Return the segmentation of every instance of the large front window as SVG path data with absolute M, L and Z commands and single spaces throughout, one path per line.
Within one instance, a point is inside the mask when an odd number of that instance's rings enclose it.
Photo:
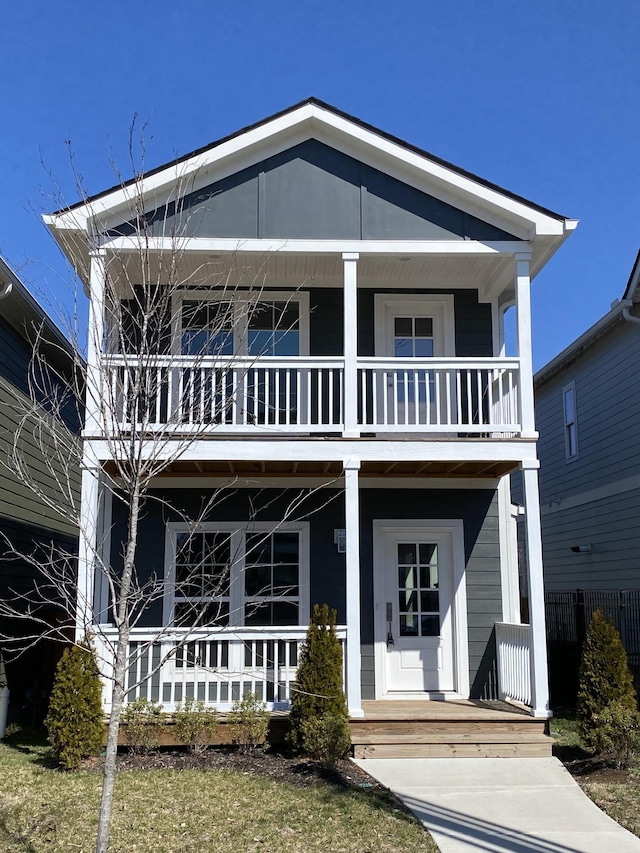
M 309 557 L 308 524 L 304 523 L 282 525 L 252 524 L 208 523 L 190 531 L 185 524 L 170 523 L 167 532 L 167 558 L 165 602 L 165 623 L 181 627 L 297 625 L 307 624 L 309 616 L 308 571 Z
M 232 299 L 210 297 L 206 298 L 195 291 L 186 294 L 181 300 L 179 311 L 175 312 L 179 320 L 179 328 L 175 331 L 180 354 L 192 356 L 215 356 L 295 357 L 308 353 L 308 293 L 288 294 L 284 293 L 266 294 L 259 299 L 252 298 L 250 294 L 238 294 Z

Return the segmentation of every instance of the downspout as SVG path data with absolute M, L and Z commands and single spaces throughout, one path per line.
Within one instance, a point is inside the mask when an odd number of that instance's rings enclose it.
M 9 281 L 0 285 L 0 299 L 3 299 L 11 293 L 13 286 L 13 282 Z

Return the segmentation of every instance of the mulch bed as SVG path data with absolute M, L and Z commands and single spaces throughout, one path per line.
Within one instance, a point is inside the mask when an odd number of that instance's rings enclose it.
M 593 755 L 577 747 L 559 747 L 554 747 L 554 753 L 578 782 L 591 782 L 625 784 L 634 779 L 629 770 L 622 770 L 617 768 L 609 761 L 601 756 Z
M 340 761 L 334 770 L 328 771 L 312 761 L 288 755 L 280 751 L 255 749 L 246 753 L 234 747 L 222 746 L 208 749 L 203 755 L 193 755 L 186 750 L 168 749 L 155 750 L 141 755 L 122 751 L 118 756 L 118 772 L 165 769 L 182 770 L 228 770 L 253 776 L 261 776 L 280 782 L 287 782 L 299 787 L 311 787 L 321 785 L 335 786 L 347 789 L 385 789 L 358 767 L 348 761 Z M 99 772 L 102 768 L 104 758 L 91 758 L 84 761 L 82 769 Z

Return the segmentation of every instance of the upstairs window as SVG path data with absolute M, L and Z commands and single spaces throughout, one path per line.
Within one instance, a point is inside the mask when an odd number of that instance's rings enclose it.
M 182 307 L 181 351 L 182 355 L 206 356 L 225 356 L 234 354 L 234 329 L 235 321 L 232 303 L 220 301 L 183 300 Z
M 576 400 L 575 382 L 573 382 L 563 388 L 564 426 L 565 444 L 566 460 L 570 461 L 578 457 L 577 431 Z
M 248 340 L 248 354 L 252 356 L 296 356 L 300 354 L 299 309 L 298 301 L 280 302 L 262 303 L 253 310 L 249 319 Z

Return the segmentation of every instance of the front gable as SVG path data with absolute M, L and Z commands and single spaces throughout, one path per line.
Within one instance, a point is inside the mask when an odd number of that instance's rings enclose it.
M 187 237 L 367 240 L 516 240 L 515 236 L 460 209 L 391 176 L 316 139 L 309 139 L 206 186 L 150 213 L 146 221 L 153 236 L 176 234 Z M 110 230 L 110 234 L 128 236 L 137 232 L 135 223 L 129 222 Z

